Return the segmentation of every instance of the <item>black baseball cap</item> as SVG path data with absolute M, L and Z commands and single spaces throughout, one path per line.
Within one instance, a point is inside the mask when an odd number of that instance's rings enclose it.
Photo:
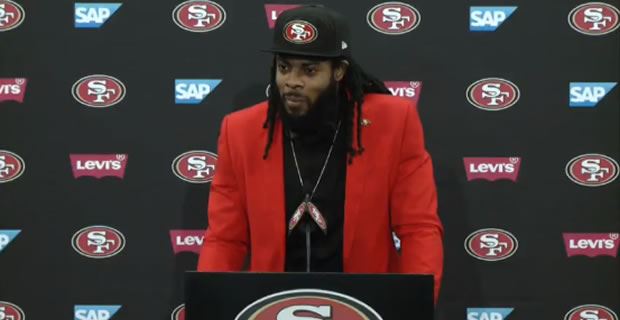
M 273 36 L 273 43 L 271 48 L 263 51 L 275 53 L 317 57 L 335 58 L 336 57 L 350 57 L 351 53 L 351 35 L 350 30 L 345 18 L 337 12 L 323 6 L 315 5 L 306 5 L 282 12 L 277 19 L 275 24 Z

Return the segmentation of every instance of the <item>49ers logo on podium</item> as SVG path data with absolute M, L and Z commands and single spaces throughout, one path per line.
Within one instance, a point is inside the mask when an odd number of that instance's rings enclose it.
M 582 186 L 593 187 L 603 186 L 612 182 L 618 177 L 619 171 L 619 165 L 615 160 L 607 156 L 600 154 L 584 154 L 571 159 L 566 166 L 566 174 L 572 181 Z
M 486 261 L 497 261 L 506 259 L 512 256 L 516 251 L 518 247 L 518 242 L 515 236 L 509 232 L 501 229 L 491 228 L 476 230 L 465 239 L 465 249 L 474 258 Z
M 206 183 L 212 181 L 216 170 L 217 155 L 208 151 L 196 150 L 192 150 L 184 153 L 178 156 L 173 160 L 172 167 L 173 173 L 179 178 L 187 182 L 194 183 Z
M 226 13 L 223 7 L 217 3 L 212 1 L 198 0 L 190 0 L 179 4 L 173 11 L 173 20 L 175 24 L 184 30 L 192 32 L 208 32 L 217 29 L 223 25 L 226 19 Z
M 171 320 L 185 320 L 185 306 L 186 305 L 182 304 L 180 305 L 174 309 L 171 315 Z
M 519 88 L 513 82 L 499 78 L 485 78 L 475 82 L 468 87 L 466 96 L 469 103 L 478 108 L 487 111 L 497 111 L 506 109 L 516 104 L 520 96 Z
M 342 320 L 382 320 L 381 316 L 369 306 L 363 302 L 353 297 L 336 292 L 316 289 L 298 289 L 296 290 L 283 291 L 265 297 L 258 300 L 248 306 L 237 315 L 234 320 L 301 320 L 305 319 Z
M 0 320 L 23 320 L 25 319 L 25 315 L 21 308 L 14 304 L 8 302 L 2 301 L 0 301 Z
M 23 8 L 17 3 L 9 0 L 0 0 L 0 32 L 11 30 L 17 27 L 22 24 L 25 18 L 25 12 Z
M 421 18 L 419 11 L 411 5 L 400 2 L 386 2 L 377 5 L 370 9 L 367 15 L 367 22 L 371 28 L 380 33 L 391 35 L 400 35 L 414 30 L 420 24 Z
M 618 320 L 618 316 L 610 309 L 606 307 L 601 305 L 591 304 L 584 305 L 578 306 L 572 309 L 565 315 L 564 320 Z
M 126 93 L 126 89 L 123 83 L 119 80 L 111 76 L 98 74 L 86 76 L 78 80 L 72 87 L 72 95 L 78 102 L 86 106 L 96 108 L 104 108 L 112 106 L 122 101 Z
M 121 232 L 113 228 L 106 226 L 89 226 L 77 231 L 73 236 L 71 242 L 75 251 L 84 256 L 89 258 L 98 259 L 109 258 L 118 254 L 125 248 L 125 237 Z
M 575 30 L 583 34 L 594 36 L 604 35 L 615 31 L 620 25 L 620 10 L 613 6 L 602 2 L 590 2 L 578 6 L 571 11 L 568 16 L 569 25 Z
M 318 36 L 318 32 L 315 26 L 310 23 L 306 21 L 300 20 L 293 20 L 286 24 L 283 30 L 283 35 L 286 40 L 292 43 L 299 44 L 305 44 L 313 42 Z

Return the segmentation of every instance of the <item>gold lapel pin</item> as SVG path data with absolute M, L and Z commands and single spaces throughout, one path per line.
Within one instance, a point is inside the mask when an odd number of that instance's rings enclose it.
M 366 119 L 362 119 L 361 124 L 364 127 L 369 126 L 372 122 L 370 120 Z

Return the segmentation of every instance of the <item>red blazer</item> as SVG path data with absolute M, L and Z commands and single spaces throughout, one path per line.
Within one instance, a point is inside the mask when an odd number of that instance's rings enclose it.
M 345 200 L 343 254 L 344 271 L 352 273 L 383 273 L 387 272 L 433 274 L 435 279 L 435 299 L 438 295 L 443 266 L 442 226 L 437 214 L 437 200 L 431 159 L 425 148 L 422 128 L 416 108 L 409 100 L 382 94 L 368 94 L 362 108 L 362 119 L 368 120 L 362 127 L 362 143 L 366 152 L 353 158 L 353 163 L 347 166 Z M 284 190 L 282 133 L 281 122 L 276 122 L 272 146 L 266 160 L 262 160 L 268 132 L 263 126 L 267 109 L 267 101 L 229 115 L 223 119 L 218 142 L 218 159 L 215 176 L 211 185 L 208 212 L 209 225 L 198 262 L 198 271 L 241 271 L 246 255 L 251 252 L 249 271 L 261 272 L 284 272 L 286 231 Z M 401 254 L 397 254 L 393 244 L 392 231 L 401 239 Z M 358 141 L 355 127 L 353 141 Z

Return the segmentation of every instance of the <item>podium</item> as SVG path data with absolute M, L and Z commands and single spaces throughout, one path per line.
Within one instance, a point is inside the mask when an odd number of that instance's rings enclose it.
M 434 308 L 433 297 L 433 279 L 431 275 L 385 274 L 306 273 L 259 273 L 239 272 L 214 273 L 206 272 L 185 272 L 185 320 L 360 320 L 432 320 Z

